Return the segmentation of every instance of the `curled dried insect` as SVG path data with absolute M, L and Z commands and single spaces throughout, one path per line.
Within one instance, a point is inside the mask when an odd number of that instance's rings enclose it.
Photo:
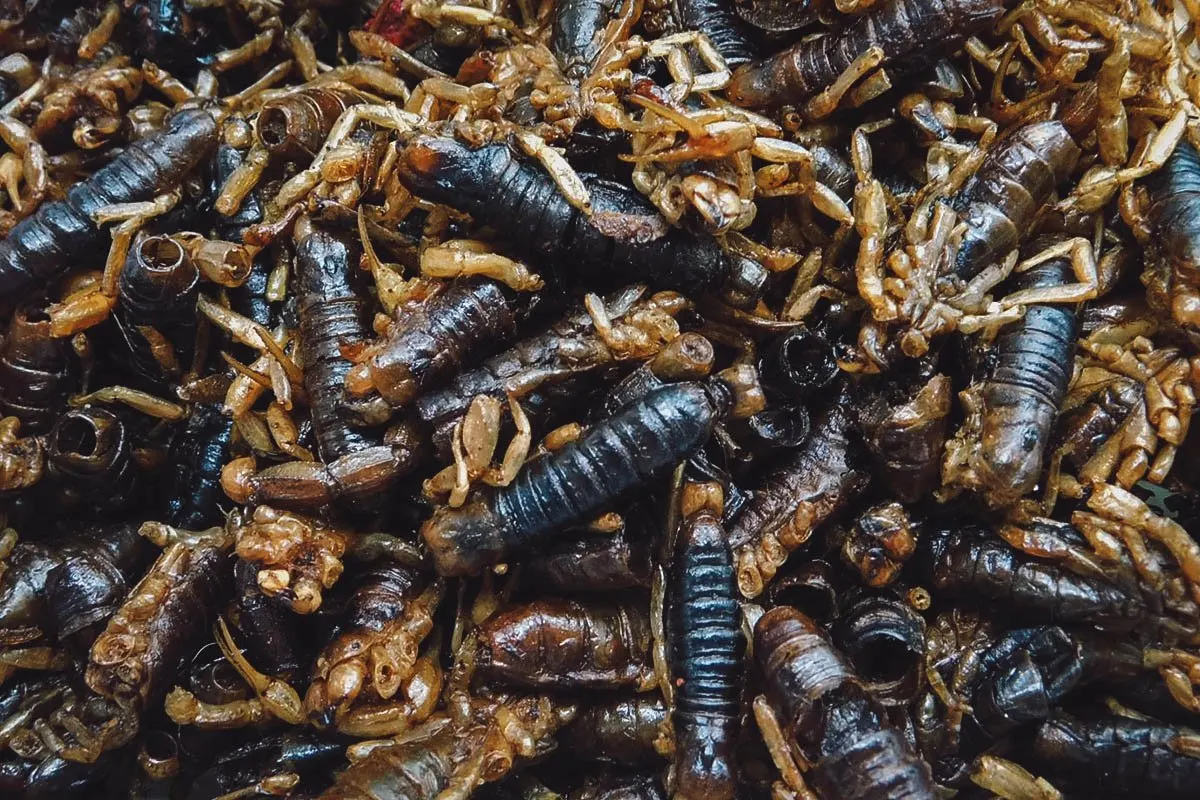
M 463 361 L 477 348 L 506 340 L 514 334 L 518 305 L 514 295 L 496 282 L 484 279 L 457 281 L 416 308 L 399 308 L 398 317 L 382 338 L 356 356 L 356 365 L 346 376 L 347 391 L 354 397 L 375 390 L 393 407 L 401 407 L 458 371 Z
M 314 723 L 324 727 L 332 725 L 349 712 L 359 697 L 388 701 L 395 697 L 417 662 L 420 643 L 433 627 L 432 615 L 441 597 L 443 586 L 438 579 L 423 587 L 414 570 L 392 563 L 384 562 L 368 568 L 354 585 L 353 593 L 346 603 L 338 634 L 323 649 L 317 659 L 312 680 L 304 699 L 303 713 Z
M 967 391 L 968 420 L 959 437 L 947 447 L 946 483 L 959 481 L 978 488 L 991 504 L 1007 506 L 1032 490 L 1042 475 L 1050 434 L 1070 380 L 1077 333 L 1076 312 L 1071 306 L 1056 304 L 1032 304 L 1021 320 L 1004 328 L 996 342 L 994 365 L 985 380 Z M 1069 274 L 1066 259 L 1052 259 L 1018 275 L 1012 284 L 1018 291 L 1062 288 Z M 965 457 L 967 466 L 956 463 Z
M 913 753 L 901 733 L 890 726 L 884 711 L 861 684 L 842 654 L 834 648 L 818 626 L 796 610 L 781 606 L 764 614 L 755 625 L 754 657 L 765 683 L 765 696 L 755 701 L 755 713 L 771 753 L 789 788 L 798 793 L 808 790 L 791 753 L 798 753 L 817 792 L 824 798 L 879 798 L 892 797 L 933 798 L 935 794 L 928 766 Z
M 1078 147 L 1064 126 L 1056 121 L 1029 124 L 1019 128 L 995 146 L 970 182 L 953 201 L 967 227 L 954 259 L 954 270 L 961 279 L 969 281 L 990 265 L 1000 260 L 1017 248 L 1029 230 L 1037 212 L 1048 200 L 1056 187 L 1065 181 L 1075 166 L 1080 154 Z
M 15 310 L 9 323 L 8 332 L 0 348 L 0 414 L 17 418 L 25 435 L 36 435 L 48 431 L 65 402 L 69 389 L 70 365 L 65 341 L 51 337 L 51 323 L 44 310 L 32 307 Z

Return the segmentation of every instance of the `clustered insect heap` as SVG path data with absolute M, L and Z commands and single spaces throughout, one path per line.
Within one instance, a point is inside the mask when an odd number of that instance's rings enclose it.
M 0 793 L 7 797 L 340 798 L 363 800 L 856 798 L 1200 797 L 1200 484 L 1200 434 L 1188 437 L 1200 373 L 1200 7 L 1187 0 L 513 0 L 113 0 L 0 2 Z

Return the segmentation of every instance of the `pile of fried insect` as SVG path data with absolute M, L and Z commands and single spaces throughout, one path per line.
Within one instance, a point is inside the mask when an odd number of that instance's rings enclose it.
M 639 800 L 1200 797 L 1200 432 L 1188 438 L 1200 377 L 1200 6 L 1193 0 L 296 0 L 2 0 L 0 27 L 0 791 L 5 797 Z

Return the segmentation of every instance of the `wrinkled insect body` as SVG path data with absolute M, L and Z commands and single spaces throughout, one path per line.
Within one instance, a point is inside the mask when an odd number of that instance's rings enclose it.
M 220 472 L 227 460 L 233 432 L 233 421 L 217 407 L 208 405 L 195 405 L 189 417 L 186 429 L 174 446 L 171 462 L 174 468 L 171 474 L 164 522 L 174 527 L 189 530 L 200 530 L 220 524 L 224 517 L 220 505 L 224 497 L 220 484 Z
M 571 206 L 544 169 L 516 155 L 506 144 L 492 144 L 474 150 L 450 138 L 418 136 L 404 149 L 398 169 L 401 180 L 410 191 L 426 199 L 444 203 L 470 214 L 478 222 L 512 233 L 508 240 L 515 250 L 572 282 L 587 280 L 609 285 L 642 281 L 659 288 L 699 292 L 717 287 L 728 278 L 734 279 L 731 288 L 749 297 L 757 294 L 766 275 L 761 265 L 726 254 L 712 238 L 701 238 L 681 230 L 668 229 L 651 204 L 635 190 L 609 181 L 593 180 L 588 185 L 593 211 L 591 218 Z
M 360 576 L 347 600 L 335 635 L 318 656 L 310 685 L 304 700 L 304 710 L 311 720 L 322 727 L 333 724 L 338 713 L 347 711 L 360 696 L 386 700 L 394 696 L 410 673 L 417 659 L 420 642 L 432 627 L 430 602 L 440 597 L 436 584 L 421 595 L 423 585 L 418 574 L 410 568 L 386 561 L 371 566 Z
M 115 613 L 148 560 L 149 545 L 132 524 L 123 524 L 96 529 L 74 543 L 57 545 L 57 555 L 62 561 L 45 575 L 46 633 L 59 640 L 68 642 L 74 651 L 84 653 L 99 632 L 99 627 Z
M 736 796 L 735 750 L 740 730 L 744 646 L 733 559 L 721 522 L 722 502 L 704 505 L 685 519 L 678 533 L 672 569 L 668 637 L 672 671 L 676 679 L 675 705 L 672 715 L 675 732 L 675 758 L 671 776 L 673 798 L 732 798 Z M 685 504 L 693 487 L 684 487 Z
M 571 724 L 562 730 L 558 738 L 560 745 L 579 758 L 606 761 L 624 765 L 654 764 L 662 760 L 665 743 L 663 739 L 663 728 L 668 718 L 666 705 L 659 693 L 644 693 L 602 702 L 582 710 Z
M 962 241 L 955 256 L 954 269 L 959 278 L 969 281 L 991 264 L 1002 259 L 1018 247 L 1023 237 L 1028 233 L 1038 211 L 1050 197 L 1054 190 L 1068 178 L 1080 156 L 1080 150 L 1063 124 L 1054 120 L 1025 125 L 995 145 L 974 177 L 952 202 L 966 226 Z
M 884 710 L 863 687 L 842 654 L 834 648 L 822 630 L 803 614 L 788 607 L 776 607 L 761 617 L 755 627 L 754 655 L 765 682 L 765 695 L 786 740 L 811 766 L 804 778 L 825 800 L 882 800 L 896 798 L 932 798 L 936 796 L 928 766 L 913 753 L 903 734 L 890 726 Z
M 938 487 L 941 477 L 941 463 L 952 402 L 953 385 L 947 376 L 938 373 L 913 393 L 910 386 L 899 389 L 895 396 L 890 392 L 873 394 L 858 408 L 858 421 L 866 444 L 881 478 L 897 500 L 906 503 L 916 502 Z
M 42 310 L 34 308 L 17 309 L 10 321 L 7 335 L 0 347 L 0 415 L 17 417 L 21 423 L 20 433 L 28 436 L 42 434 L 49 430 L 65 403 L 70 384 L 70 364 L 65 340 L 50 337 L 50 320 Z
M 1172 318 L 1180 325 L 1191 330 L 1200 329 L 1200 155 L 1187 140 L 1179 143 L 1162 168 L 1148 180 L 1151 194 L 1150 217 L 1154 231 L 1151 248 L 1157 258 L 1149 264 L 1147 272 L 1153 279 L 1149 283 L 1148 299 L 1159 308 L 1168 309 Z
M 137 466 L 132 457 L 131 435 L 125 423 L 115 415 L 101 408 L 89 406 L 68 411 L 59 416 L 46 438 L 46 451 L 51 473 L 58 479 L 62 492 L 57 500 L 90 505 L 99 509 L 115 510 L 130 507 L 140 498 L 144 487 Z
M 495 280 L 458 280 L 441 293 L 403 315 L 380 340 L 366 349 L 359 360 L 361 367 L 354 372 L 364 372 L 364 380 L 393 407 L 402 407 L 449 377 L 458 373 L 464 360 L 479 348 L 490 348 L 511 338 L 517 322 L 517 297 Z M 351 374 L 348 384 L 353 384 L 356 374 Z
M 190 548 L 182 544 L 175 544 L 166 549 L 133 590 L 92 646 L 85 677 L 88 686 L 96 692 L 132 709 L 147 708 L 162 697 L 175 677 L 177 667 L 204 632 L 230 577 L 231 560 L 222 550 L 208 546 Z
M 116 203 L 150 200 L 158 193 L 175 186 L 184 176 L 205 159 L 216 142 L 218 130 L 214 117 L 206 111 L 192 109 L 176 114 L 161 133 L 136 142 L 110 163 L 70 190 L 66 199 L 43 204 L 34 215 L 21 221 L 0 244 L 0 299 L 12 300 L 29 287 L 45 282 L 75 265 L 80 254 L 101 251 L 105 233 L 92 221 L 91 214 L 104 206 Z
M 364 301 L 355 284 L 358 260 L 348 241 L 304 222 L 306 229 L 298 235 L 295 282 L 299 317 L 299 349 L 304 363 L 303 384 L 310 401 L 310 416 L 321 462 L 289 462 L 256 472 L 227 471 L 223 474 L 225 491 L 240 502 L 268 503 L 287 507 L 318 508 L 335 501 L 366 501 L 377 495 L 414 464 L 416 455 L 410 441 L 384 445 L 378 431 L 355 427 L 344 401 L 344 381 L 352 365 L 342 356 L 342 348 L 367 341 Z M 226 466 L 240 467 L 238 460 Z
M 523 575 L 530 585 L 544 591 L 572 593 L 581 592 L 609 592 L 630 589 L 649 589 L 651 582 L 651 545 L 645 538 L 631 535 L 623 531 L 616 534 L 601 533 L 574 539 L 553 542 L 523 565 Z
M 327 463 L 375 444 L 368 436 L 350 425 L 339 404 L 344 383 L 350 364 L 342 355 L 340 345 L 366 342 L 368 337 L 363 299 L 354 283 L 358 260 L 347 241 L 322 230 L 314 229 L 298 241 L 296 257 L 296 289 L 300 322 L 300 346 L 304 362 L 304 386 L 312 402 L 312 416 L 314 433 L 321 458 Z
M 730 404 L 723 386 L 707 387 L 697 383 L 678 383 L 659 389 L 588 431 L 583 437 L 550 455 L 524 467 L 511 485 L 479 496 L 461 508 L 440 507 L 422 527 L 421 534 L 431 552 L 437 570 L 444 575 L 469 575 L 540 543 L 562 528 L 585 522 L 619 496 L 691 455 L 710 437 L 714 425 Z
M 1077 339 L 1077 314 L 1072 307 L 1061 304 L 1037 304 L 1029 306 L 1021 320 L 1003 328 L 995 344 L 996 363 L 981 387 L 981 427 L 979 448 L 971 463 L 987 497 L 996 504 L 1011 502 L 1033 490 L 1041 474 L 1046 456 L 1046 449 L 1058 412 L 1070 382 Z M 1060 286 L 1070 281 L 1071 269 L 1065 258 L 1045 262 L 1015 277 L 1014 288 L 1021 289 Z
M 995 0 L 885 0 L 855 19 L 845 29 L 815 38 L 807 38 L 770 58 L 744 66 L 736 72 L 727 90 L 730 98 L 737 104 L 750 107 L 774 106 L 804 100 L 826 89 L 872 47 L 883 48 L 883 66 L 916 58 L 927 58 L 930 47 L 940 51 L 953 49 L 962 41 L 997 18 L 1003 11 L 1003 4 Z
M 73 636 L 80 631 L 108 617 L 124 598 L 130 584 L 144 564 L 147 543 L 137 533 L 136 526 L 118 525 L 88 531 L 82 535 L 47 544 L 40 542 L 20 541 L 6 558 L 3 578 L 0 582 L 0 642 L 13 645 L 43 637 L 55 642 Z
M 958 523 L 930 527 L 921 542 L 928 547 L 930 572 L 934 589 L 950 596 L 965 597 L 974 596 L 1007 603 L 1014 610 L 1025 611 L 1051 622 L 1098 624 L 1116 628 L 1127 628 L 1146 621 L 1150 615 L 1144 599 L 1102 579 L 1079 575 L 1062 566 L 1023 554 L 999 538 L 976 526 Z
M 476 660 L 477 675 L 485 679 L 523 687 L 539 688 L 648 689 L 655 683 L 650 657 L 651 636 L 649 619 L 645 603 L 624 603 L 617 605 L 588 605 L 572 600 L 545 599 L 502 611 L 485 621 L 478 630 L 479 651 Z
M 440 455 L 450 457 L 450 444 L 453 428 L 467 411 L 475 396 L 486 395 L 501 399 L 506 398 L 508 386 L 526 375 L 578 376 L 611 365 L 611 359 L 605 357 L 597 364 L 584 366 L 572 357 L 571 350 L 577 340 L 587 337 L 593 329 L 593 319 L 584 308 L 569 314 L 551 324 L 545 331 L 518 341 L 507 349 L 485 360 L 477 366 L 460 372 L 444 387 L 418 396 L 412 404 L 416 418 L 432 430 L 431 437 Z M 626 312 L 642 294 L 641 290 L 627 289 L 604 301 L 609 314 Z M 523 406 L 546 404 L 542 389 L 522 398 Z
M 1195 738 L 1195 731 L 1159 723 L 1115 716 L 1087 720 L 1059 710 L 1038 728 L 1031 747 L 1038 766 L 1050 781 L 1114 797 L 1193 798 L 1200 789 L 1200 760 L 1194 753 L 1180 749 L 1175 744 L 1183 734 Z
M 848 397 L 842 394 L 828 407 L 804 445 L 767 476 L 741 514 L 730 527 L 730 541 L 736 556 L 739 589 L 747 597 L 757 597 L 791 552 L 808 540 L 816 526 L 837 511 L 864 487 L 868 476 L 856 466 L 857 458 L 849 439 L 852 423 Z
M 1009 631 L 979 657 L 978 674 L 972 685 L 972 717 L 989 739 L 997 739 L 1024 723 L 1045 720 L 1070 692 L 1086 682 L 1100 680 L 1120 682 L 1142 671 L 1142 650 L 1131 643 L 1102 639 L 1082 631 L 1071 633 L 1055 625 Z

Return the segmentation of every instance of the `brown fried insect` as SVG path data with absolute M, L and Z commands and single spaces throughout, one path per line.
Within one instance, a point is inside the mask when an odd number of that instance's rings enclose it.
M 788 457 L 780 467 L 767 476 L 761 488 L 730 528 L 729 534 L 737 566 L 738 588 L 744 596 L 752 598 L 759 595 L 791 553 L 806 542 L 818 525 L 846 504 L 865 486 L 868 476 L 856 464 L 856 457 L 849 438 L 852 424 L 849 394 L 843 389 L 827 408 L 803 446 Z
M 123 706 L 138 710 L 149 707 L 165 694 L 176 669 L 206 625 L 207 619 L 230 580 L 231 561 L 222 546 L 202 545 L 192 548 L 185 544 L 174 544 L 167 548 L 133 590 L 92 646 L 85 675 L 88 686 L 101 695 L 112 698 Z
M 877 67 L 901 62 L 928 47 L 952 49 L 965 39 L 997 18 L 1004 8 L 995 0 L 885 0 L 841 30 L 814 38 L 807 38 L 769 59 L 743 66 L 736 71 L 728 88 L 728 96 L 737 104 L 752 107 L 774 106 L 811 99 L 805 111 L 813 117 L 824 117 L 834 110 L 851 86 Z
M 479 628 L 476 673 L 480 678 L 531 688 L 633 688 L 644 692 L 658 684 L 650 660 L 650 623 L 646 605 L 642 603 L 624 603 L 616 605 L 586 605 L 577 601 L 545 599 L 500 612 L 484 622 Z
M 318 656 L 302 709 L 309 720 L 321 727 L 332 726 L 350 711 L 358 698 L 386 701 L 394 697 L 417 663 L 420 643 L 433 627 L 432 615 L 442 595 L 443 585 L 439 579 L 424 586 L 415 570 L 392 563 L 384 562 L 369 566 L 356 583 L 352 594 L 346 603 L 338 633 Z

